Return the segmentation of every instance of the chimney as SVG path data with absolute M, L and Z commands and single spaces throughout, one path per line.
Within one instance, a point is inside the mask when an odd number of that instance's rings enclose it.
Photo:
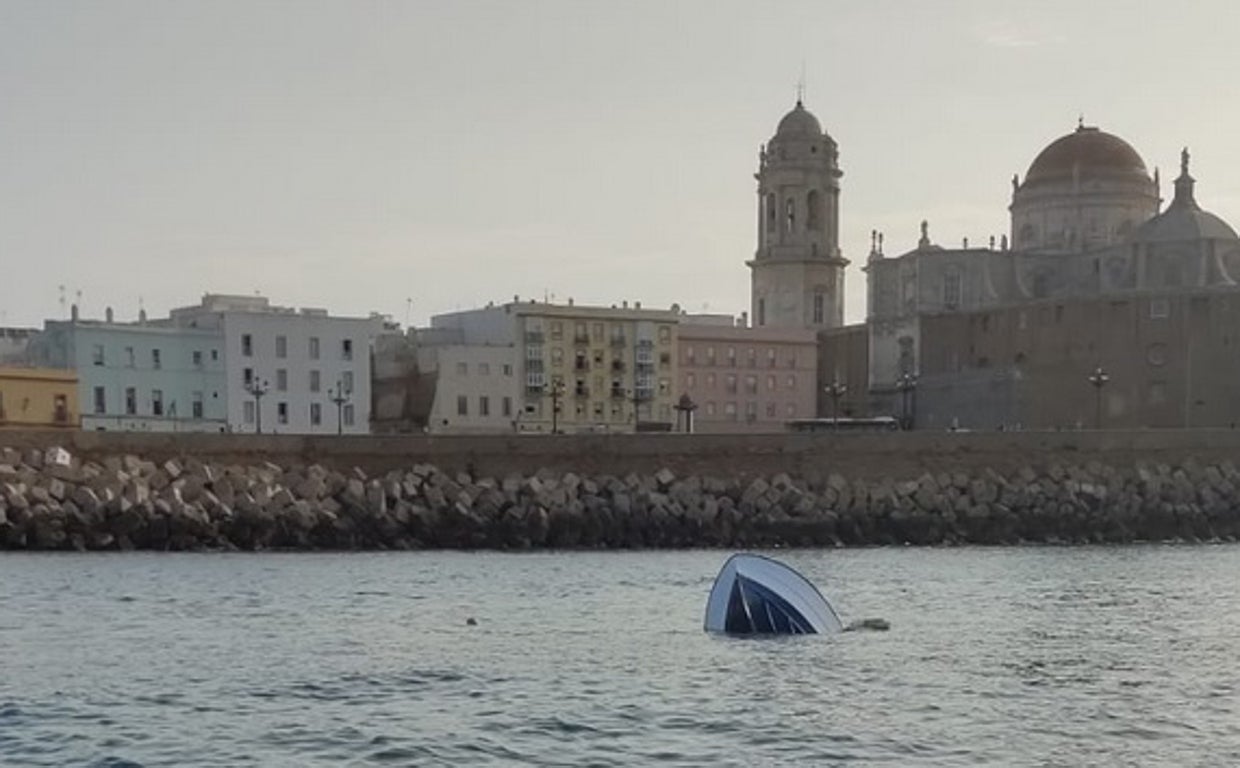
M 139 316 L 139 324 L 145 325 L 147 321 L 147 314 L 145 309 L 140 309 Z
M 623 299 L 622 304 L 622 308 L 627 309 L 628 307 L 628 301 Z
M 71 304 L 71 321 L 76 323 L 80 319 L 78 303 Z
M 570 306 L 570 307 L 574 306 L 574 301 L 573 297 L 569 297 L 567 301 L 568 306 Z
M 634 304 L 634 308 L 637 309 L 641 309 L 641 302 L 639 301 L 635 301 Z
M 112 324 L 114 321 L 114 315 L 112 307 L 108 306 L 105 310 L 105 319 L 108 324 Z

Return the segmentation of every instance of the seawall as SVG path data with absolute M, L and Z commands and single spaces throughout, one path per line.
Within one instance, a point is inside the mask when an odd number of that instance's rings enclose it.
M 342 549 L 452 547 L 473 548 L 759 546 L 802 546 L 1234 539 L 1240 535 L 1240 433 L 1221 431 L 705 436 L 697 435 L 428 437 L 334 437 L 0 432 L 0 529 L 0 547 L 11 549 Z

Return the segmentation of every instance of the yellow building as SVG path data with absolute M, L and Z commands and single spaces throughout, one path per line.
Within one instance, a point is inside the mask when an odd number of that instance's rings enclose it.
M 670 431 L 675 423 L 674 406 L 680 393 L 675 391 L 677 330 L 679 321 L 678 311 L 641 309 L 640 304 L 631 307 L 591 307 L 536 303 L 516 306 L 524 349 L 524 405 L 521 431 L 550 431 L 563 432 L 601 432 Z
M 77 429 L 80 423 L 77 391 L 78 379 L 75 371 L 63 369 L 10 367 L 0 367 L 0 429 L 43 429 L 50 428 Z

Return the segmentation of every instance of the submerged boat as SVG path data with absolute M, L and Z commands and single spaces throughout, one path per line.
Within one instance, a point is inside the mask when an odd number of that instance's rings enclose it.
M 707 602 L 705 620 L 705 631 L 740 635 L 761 634 L 821 634 L 839 632 L 844 628 L 835 611 L 814 585 L 793 569 L 775 560 L 755 554 L 736 554 L 727 561 L 716 578 Z

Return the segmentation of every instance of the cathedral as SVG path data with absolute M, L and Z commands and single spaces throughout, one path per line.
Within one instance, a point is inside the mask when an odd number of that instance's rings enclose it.
M 1188 149 L 1183 150 L 1169 203 L 1165 207 L 1158 170 L 1151 174 L 1140 154 L 1125 140 L 1084 122 L 1037 153 L 1023 177 L 1012 178 L 1009 234 L 996 241 L 951 247 L 935 243 L 924 220 L 916 247 L 896 256 L 885 255 L 882 234 L 874 233 L 865 266 L 868 305 L 864 324 L 843 326 L 844 258 L 838 246 L 840 177 L 838 145 L 799 101 L 760 152 L 758 173 L 758 243 L 751 267 L 753 324 L 813 329 L 819 333 L 819 390 L 834 382 L 845 384 L 844 411 L 851 416 L 897 416 L 906 427 L 937 429 L 1232 427 L 1240 420 L 1240 399 L 1230 395 L 1231 385 L 1240 376 L 1240 238 L 1231 226 L 1198 204 Z M 826 416 L 835 405 L 819 392 L 819 414 Z

